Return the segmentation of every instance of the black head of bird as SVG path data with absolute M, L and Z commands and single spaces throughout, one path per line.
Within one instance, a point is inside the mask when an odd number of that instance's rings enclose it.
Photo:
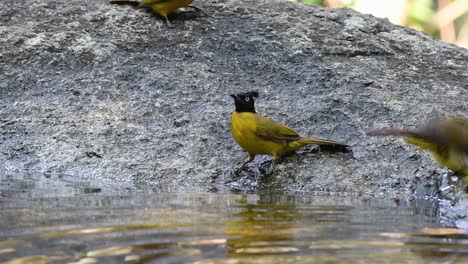
M 251 91 L 251 92 L 232 94 L 230 95 L 235 101 L 236 112 L 247 112 L 256 113 L 255 109 L 255 105 L 254 98 L 258 98 L 259 94 L 259 93 L 255 91 Z

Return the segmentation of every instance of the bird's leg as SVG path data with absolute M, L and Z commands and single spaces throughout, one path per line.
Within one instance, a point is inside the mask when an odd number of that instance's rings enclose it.
M 241 169 L 245 167 L 245 165 L 253 161 L 255 157 L 255 155 L 249 153 L 249 158 L 246 162 L 245 161 L 241 167 Z
M 277 164 L 281 162 L 285 156 L 286 155 L 283 155 L 279 156 L 272 156 L 272 161 L 266 173 L 267 176 L 271 176 L 272 175 L 276 165 Z
M 277 157 L 273 157 L 273 158 L 269 167 L 268 170 L 267 170 L 265 175 L 270 176 L 271 176 L 273 172 L 275 167 L 278 160 L 278 158 Z
M 164 18 L 168 27 L 171 28 L 173 28 L 175 26 L 169 21 L 168 16 L 164 16 Z
M 239 173 L 243 170 L 246 165 L 254 160 L 255 156 L 255 155 L 249 153 L 249 159 L 245 162 L 242 164 L 242 166 L 235 171 L 235 174 L 238 176 Z

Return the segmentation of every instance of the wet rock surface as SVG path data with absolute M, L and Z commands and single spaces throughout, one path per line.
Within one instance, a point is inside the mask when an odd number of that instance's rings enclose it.
M 387 21 L 345 9 L 329 9 L 271 0 L 229 0 L 195 1 L 195 5 L 213 16 L 209 17 L 195 11 L 183 12 L 173 20 L 174 28 L 168 28 L 162 20 L 147 12 L 128 6 L 113 6 L 106 1 L 42 1 L 30 3 L 13 0 L 2 0 L 0 6 L 0 160 L 4 168 L 0 172 L 3 179 L 16 175 L 61 175 L 89 178 L 96 182 L 122 182 L 122 186 L 170 191 L 281 191 L 330 192 L 342 195 L 373 196 L 392 198 L 437 197 L 443 171 L 428 155 L 396 138 L 371 138 L 364 136 L 367 128 L 398 125 L 414 126 L 436 117 L 468 114 L 468 50 L 432 39 L 420 32 L 393 25 Z M 229 94 L 254 90 L 261 94 L 257 104 L 258 112 L 288 125 L 303 135 L 316 136 L 346 142 L 352 146 L 353 153 L 334 153 L 314 147 L 305 148 L 281 160 L 270 177 L 262 175 L 270 163 L 269 157 L 259 157 L 244 170 L 236 172 L 247 156 L 230 136 L 229 119 L 234 106 Z

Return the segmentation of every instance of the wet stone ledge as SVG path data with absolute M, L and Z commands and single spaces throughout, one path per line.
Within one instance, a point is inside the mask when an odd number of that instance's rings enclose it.
M 276 0 L 221 0 L 195 1 L 195 5 L 213 16 L 209 17 L 189 10 L 172 19 L 174 28 L 168 28 L 163 21 L 145 11 L 126 6 L 114 6 L 105 1 L 40 1 L 26 4 L 22 1 L 2 0 L 0 7 L 0 162 L 4 167 L 0 172 L 4 178 L 17 174 L 84 176 L 97 182 L 120 181 L 138 187 L 170 191 L 201 190 L 332 192 L 336 194 L 396 198 L 419 196 L 437 197 L 441 176 L 446 172 L 435 164 L 431 157 L 398 139 L 365 137 L 365 128 L 390 125 L 412 126 L 436 117 L 468 114 L 468 50 L 438 41 L 414 30 L 393 25 L 387 21 L 345 9 L 327 9 Z M 258 112 L 288 125 L 303 135 L 323 137 L 346 142 L 352 146 L 354 153 L 333 153 L 313 147 L 305 148 L 285 158 L 270 177 L 255 177 L 269 166 L 270 159 L 261 157 L 239 174 L 233 173 L 248 157 L 230 136 L 229 121 L 234 105 L 228 94 L 255 89 L 261 94 L 257 104 Z

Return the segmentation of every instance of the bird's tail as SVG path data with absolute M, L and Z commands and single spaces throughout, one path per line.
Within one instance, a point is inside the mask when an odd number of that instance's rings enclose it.
M 112 4 L 123 5 L 130 5 L 136 7 L 140 6 L 141 5 L 140 1 L 136 0 L 111 0 L 108 2 Z
M 325 139 L 314 138 L 310 137 L 302 137 L 299 139 L 299 143 L 306 145 L 312 144 L 325 145 L 338 146 L 349 147 L 348 145 L 334 141 Z
M 415 134 L 409 130 L 405 129 L 393 128 L 383 128 L 381 129 L 376 129 L 367 131 L 366 134 L 369 136 L 394 136 L 407 137 L 411 137 L 415 136 Z
M 350 152 L 352 151 L 350 146 L 346 144 L 330 140 L 310 137 L 301 137 L 298 141 L 300 144 L 305 145 L 313 144 L 322 145 L 321 149 L 324 150 L 332 151 L 345 152 Z

